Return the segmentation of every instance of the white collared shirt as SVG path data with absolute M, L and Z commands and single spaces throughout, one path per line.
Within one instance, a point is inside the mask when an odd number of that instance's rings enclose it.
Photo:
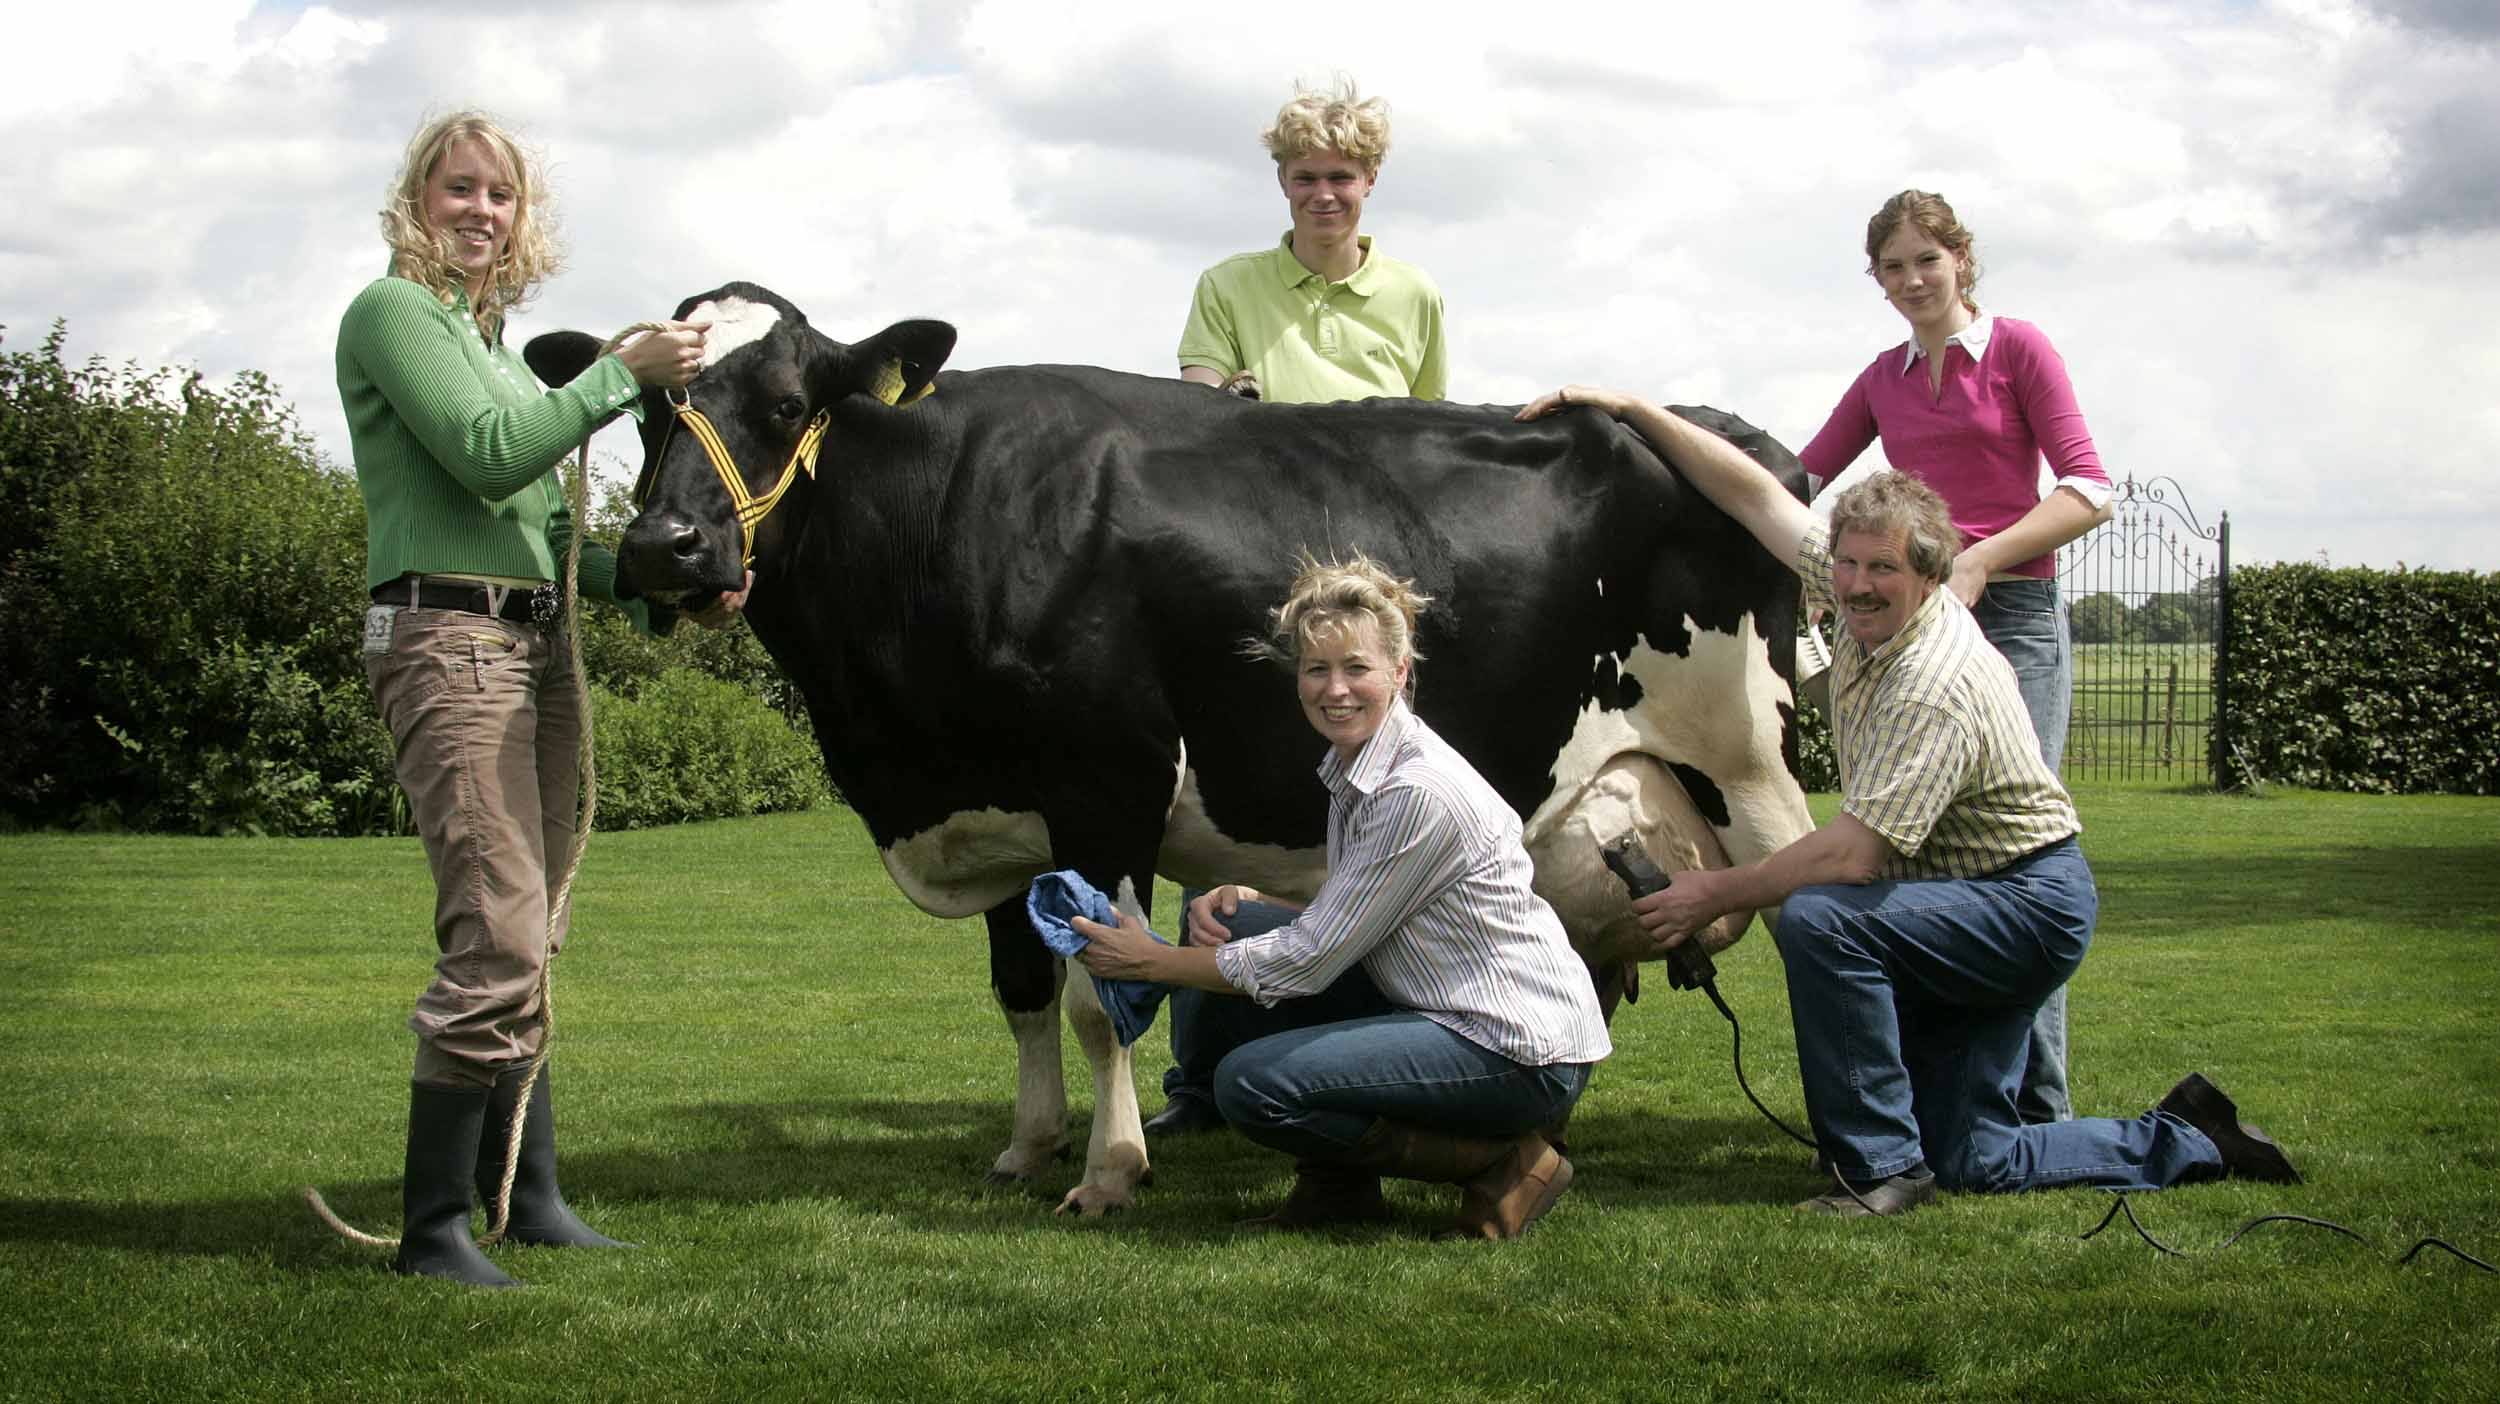
M 1993 332 L 1995 318 L 1991 314 L 1982 313 L 1974 317 L 1973 321 L 1946 339 L 1946 345 L 1960 344 L 1975 364 L 1982 359 Z M 1914 336 L 1907 341 L 1902 369 L 1905 373 L 1927 354 L 1918 337 Z

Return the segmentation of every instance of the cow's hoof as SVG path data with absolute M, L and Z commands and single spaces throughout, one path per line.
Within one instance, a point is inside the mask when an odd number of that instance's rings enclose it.
M 999 1155 L 987 1175 L 987 1182 L 995 1187 L 1030 1183 L 1048 1163 L 1069 1161 L 1072 1154 L 1071 1142 L 1063 1140 L 1047 1148 L 1010 1147 Z
M 1127 1192 L 1100 1185 L 1080 1184 L 1069 1191 L 1055 1212 L 1061 1216 L 1072 1215 L 1088 1218 L 1104 1217 L 1126 1211 L 1133 1206 L 1133 1200 Z

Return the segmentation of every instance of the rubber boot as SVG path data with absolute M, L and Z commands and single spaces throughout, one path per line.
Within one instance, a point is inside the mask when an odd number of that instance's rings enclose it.
M 480 1253 L 471 1235 L 471 1194 L 488 1095 L 484 1089 L 448 1088 L 413 1083 L 403 1184 L 403 1228 L 394 1272 L 437 1277 L 482 1287 L 503 1288 L 519 1285 Z
M 1384 1120 L 1376 1122 L 1355 1149 L 1355 1162 L 1378 1173 L 1419 1180 L 1455 1183 L 1463 1188 L 1458 1222 L 1444 1237 L 1499 1239 L 1517 1238 L 1548 1211 L 1568 1187 L 1573 1173 L 1570 1163 L 1539 1133 L 1531 1132 L 1506 1142 L 1465 1138 Z
M 1388 1222 L 1393 1217 L 1382 1194 L 1378 1175 L 1340 1162 L 1296 1161 L 1297 1178 L 1285 1202 L 1267 1214 L 1236 1221 L 1237 1229 L 1302 1232 L 1345 1226 Z
M 588 1228 L 566 1205 L 557 1182 L 550 1067 L 542 1068 L 531 1092 L 504 1237 L 506 1241 L 532 1245 L 578 1247 L 633 1247 Z M 522 1086 L 528 1079 L 529 1065 L 524 1063 L 502 1070 L 487 1103 L 475 1169 L 475 1186 L 479 1204 L 486 1210 L 491 1224 L 512 1122 Z

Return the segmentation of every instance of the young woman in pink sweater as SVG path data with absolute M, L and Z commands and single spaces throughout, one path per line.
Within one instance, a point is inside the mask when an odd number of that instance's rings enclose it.
M 1865 241 L 1870 273 L 1913 332 L 1909 340 L 1874 357 L 1800 456 L 1808 473 L 1827 484 L 1879 436 L 1891 467 L 1926 482 L 1944 499 L 1963 541 L 1948 587 L 1973 610 L 1987 638 L 2012 664 L 2046 762 L 2054 773 L 2060 766 L 2070 708 L 2072 666 L 2067 614 L 2055 583 L 2055 551 L 2109 518 L 2112 483 L 2100 462 L 2061 358 L 2040 328 L 2024 321 L 1981 313 L 1973 292 L 1980 273 L 1970 233 L 1939 194 L 1907 189 L 1888 200 L 1869 222 Z M 2062 988 L 2041 1009 L 2018 1109 L 2028 1122 L 2071 1118 L 2066 1076 L 2065 997 Z M 2044 457 L 2056 482 L 2043 496 L 2039 472 Z

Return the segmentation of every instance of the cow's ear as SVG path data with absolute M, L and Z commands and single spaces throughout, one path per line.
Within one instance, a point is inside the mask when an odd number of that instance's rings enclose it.
M 839 393 L 867 393 L 889 404 L 907 404 L 924 394 L 954 347 L 957 332 L 950 324 L 933 320 L 909 320 L 897 323 L 848 348 L 843 363 L 844 384 L 839 387 Z
M 596 337 L 576 331 L 560 331 L 542 334 L 527 341 L 523 351 L 524 361 L 542 382 L 552 387 L 560 387 L 569 383 L 598 358 L 601 344 Z

